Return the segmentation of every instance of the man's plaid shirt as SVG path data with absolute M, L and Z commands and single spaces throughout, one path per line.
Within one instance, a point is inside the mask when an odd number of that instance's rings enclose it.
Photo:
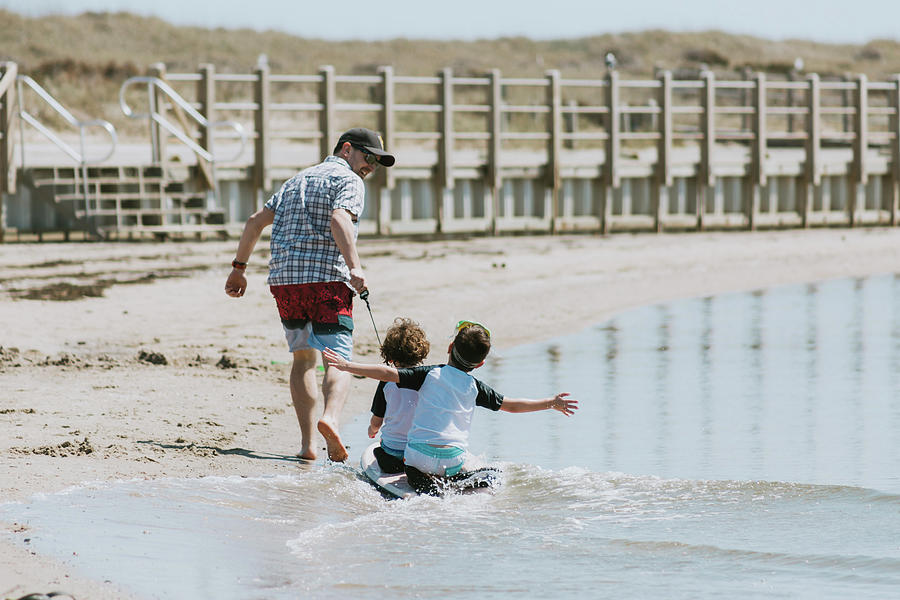
M 271 254 L 267 284 L 282 285 L 337 281 L 350 282 L 349 270 L 331 233 L 331 215 L 335 209 L 345 209 L 357 217 L 363 212 L 365 198 L 364 182 L 341 157 L 329 156 L 321 163 L 299 173 L 284 183 L 280 190 L 270 198 L 265 207 L 275 213 L 271 237 Z M 358 225 L 354 220 L 354 239 L 358 233 Z

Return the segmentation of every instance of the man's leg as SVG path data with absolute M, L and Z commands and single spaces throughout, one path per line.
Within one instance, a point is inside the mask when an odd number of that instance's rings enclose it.
M 347 460 L 348 454 L 339 436 L 340 416 L 350 388 L 350 374 L 334 368 L 326 368 L 323 384 L 323 391 L 325 407 L 322 418 L 318 421 L 317 428 L 325 439 L 329 459 L 336 462 L 342 462 Z
M 316 440 L 314 436 L 315 412 L 318 393 L 315 368 L 317 359 L 317 351 L 310 349 L 306 349 L 293 352 L 293 364 L 290 377 L 290 388 L 293 405 L 296 413 L 301 432 L 302 447 L 298 457 L 311 460 L 316 459 Z

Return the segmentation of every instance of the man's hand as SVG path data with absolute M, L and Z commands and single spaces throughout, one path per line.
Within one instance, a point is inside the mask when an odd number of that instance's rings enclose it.
M 366 278 L 362 268 L 354 268 L 350 270 L 350 285 L 359 293 L 360 293 L 367 289 L 366 282 Z
M 225 289 L 226 294 L 232 297 L 240 297 L 244 295 L 247 287 L 247 281 L 243 271 L 238 269 L 233 269 L 226 280 Z

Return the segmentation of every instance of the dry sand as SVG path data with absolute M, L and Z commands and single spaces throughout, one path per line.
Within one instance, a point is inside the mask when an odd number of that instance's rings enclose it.
M 260 242 L 248 271 L 249 289 L 244 299 L 227 298 L 222 289 L 237 242 L 0 244 L 0 502 L 22 501 L 39 492 L 54 492 L 85 481 L 296 472 L 299 432 L 287 392 L 288 358 L 272 299 L 265 285 L 267 243 Z M 419 320 L 433 341 L 431 361 L 443 361 L 452 325 L 462 317 L 488 322 L 498 349 L 574 332 L 625 309 L 666 300 L 827 279 L 900 272 L 900 229 L 828 230 L 741 233 L 478 238 L 450 241 L 361 240 L 360 248 L 371 291 L 370 303 L 381 332 L 399 315 Z M 68 565 L 29 551 L 27 525 L 0 521 L 0 599 L 63 588 L 83 599 L 128 598 L 109 582 L 89 581 Z M 364 304 L 356 304 L 356 354 L 362 360 L 377 361 L 377 342 Z M 375 383 L 355 378 L 344 420 L 367 410 Z M 357 461 L 360 449 L 350 448 L 350 461 Z

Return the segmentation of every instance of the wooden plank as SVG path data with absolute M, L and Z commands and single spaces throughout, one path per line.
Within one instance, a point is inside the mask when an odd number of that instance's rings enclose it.
M 890 104 L 893 109 L 890 119 L 890 130 L 892 137 L 890 144 L 891 166 L 889 179 L 891 188 L 890 215 L 890 226 L 898 226 L 898 203 L 900 203 L 900 76 L 896 76 L 893 81 L 893 86 L 890 92 Z
M 847 209 L 849 225 L 853 228 L 857 223 L 860 208 L 865 206 L 865 186 L 868 182 L 868 170 L 866 162 L 866 154 L 868 147 L 868 82 L 865 74 L 860 74 L 857 78 L 856 85 L 854 89 L 854 103 L 855 107 L 854 122 L 853 159 L 852 188 L 848 196 Z
M 4 242 L 5 236 L 6 218 L 4 212 L 3 195 L 15 193 L 15 176 L 12 158 L 14 147 L 14 137 L 12 133 L 17 100 L 15 81 L 17 76 L 17 64 L 13 62 L 0 63 L 0 137 L 0 179 L 0 243 Z
M 255 70 L 254 99 L 258 107 L 254 115 L 256 134 L 254 146 L 254 162 L 253 175 L 257 210 L 261 209 L 264 202 L 264 197 L 271 186 L 270 169 L 271 162 L 270 153 L 270 114 L 271 100 L 270 69 L 267 63 L 257 65 Z
M 339 133 L 337 132 L 335 115 L 336 95 L 335 72 L 333 66 L 327 65 L 320 68 L 321 81 L 320 86 L 320 102 L 322 106 L 319 122 L 321 135 L 320 142 L 320 160 L 332 154 L 333 148 L 338 141 Z
M 751 164 L 750 172 L 745 189 L 745 207 L 748 229 L 752 230 L 756 228 L 756 223 L 762 190 L 767 184 L 767 177 L 765 167 L 765 160 L 767 149 L 766 96 L 766 78 L 764 73 L 757 73 L 754 79 L 753 98 L 753 111 L 752 128 L 753 138 L 751 148 Z
M 696 183 L 695 212 L 696 228 L 701 232 L 705 227 L 704 218 L 707 198 L 711 190 L 715 190 L 715 181 L 712 163 L 716 137 L 715 118 L 716 109 L 715 102 L 716 85 L 714 73 L 710 71 L 704 71 L 702 75 L 703 85 L 700 98 L 701 110 L 700 127 L 701 131 L 700 152 L 700 160 L 697 171 Z
M 611 70 L 607 76 L 607 96 L 606 100 L 607 114 L 607 136 L 605 148 L 604 191 L 601 207 L 601 233 L 608 233 L 610 229 L 614 197 L 619 193 L 621 186 L 621 181 L 618 169 L 618 162 L 621 149 L 621 118 L 619 100 L 619 77 L 617 71 Z
M 454 186 L 453 165 L 454 141 L 453 114 L 453 77 L 452 68 L 443 68 L 439 76 L 441 81 L 440 90 L 441 113 L 439 130 L 440 138 L 438 148 L 438 184 L 445 188 L 452 190 Z
M 497 219 L 499 212 L 499 204 L 502 187 L 501 171 L 502 133 L 502 88 L 501 71 L 497 69 L 492 69 L 489 75 L 490 84 L 489 99 L 490 114 L 489 121 L 489 132 L 490 136 L 487 157 L 487 188 L 491 196 L 490 200 L 491 214 L 491 233 L 497 234 Z
M 440 83 L 440 92 L 441 114 L 439 128 L 438 157 L 435 195 L 437 222 L 437 232 L 443 232 L 442 224 L 452 218 L 454 180 L 453 167 L 454 141 L 453 114 L 453 75 L 452 68 L 446 67 L 439 74 Z
M 163 127 L 156 123 L 151 121 L 150 126 L 151 132 L 152 156 L 152 161 L 156 164 L 161 165 L 165 162 L 167 153 L 166 151 L 168 134 Z M 151 104 L 150 108 L 151 112 L 155 111 L 165 119 L 166 105 L 165 95 L 158 92 L 154 86 L 154 91 L 150 94 Z M 164 81 L 166 74 L 166 67 L 164 63 L 155 63 L 149 67 L 148 72 L 149 76 L 158 78 Z
M 215 65 L 207 63 L 200 65 L 200 79 L 197 84 L 197 97 L 199 105 L 199 112 L 202 114 L 209 124 L 215 121 L 215 111 L 214 106 L 216 101 L 215 84 Z M 209 149 L 213 141 L 213 130 L 208 126 L 201 127 L 200 136 L 200 145 L 204 148 Z
M 546 73 L 547 81 L 547 101 L 550 114 L 549 120 L 550 136 L 548 141 L 547 150 L 546 183 L 548 187 L 549 199 L 547 210 L 549 214 L 550 226 L 551 233 L 555 233 L 556 229 L 555 225 L 558 214 L 561 189 L 560 176 L 560 167 L 562 142 L 562 104 L 560 80 L 560 72 L 556 70 L 551 70 Z
M 619 77 L 617 71 L 611 71 L 607 78 L 607 129 L 606 152 L 606 186 L 618 188 L 621 184 L 618 168 L 618 162 L 621 150 L 621 106 L 619 102 Z
M 808 79 L 807 100 L 806 137 L 805 149 L 806 155 L 803 182 L 803 189 L 799 197 L 801 221 L 801 226 L 806 229 L 810 224 L 810 217 L 816 197 L 821 194 L 822 173 L 821 158 L 821 91 L 820 80 L 817 74 L 809 74 Z
M 660 112 L 658 120 L 659 138 L 657 144 L 657 154 L 656 175 L 653 187 L 652 214 L 654 221 L 654 229 L 658 232 L 662 231 L 662 217 L 668 197 L 669 188 L 674 184 L 672 173 L 673 123 L 672 104 L 672 72 L 667 70 L 660 75 L 660 85 L 659 102 Z
M 394 72 L 392 66 L 383 66 L 378 69 L 381 76 L 381 93 L 382 109 L 380 119 L 380 127 L 386 149 L 393 152 L 395 141 L 395 89 Z M 376 229 L 379 234 L 386 234 L 390 229 L 392 192 L 396 187 L 396 175 L 393 167 L 379 169 L 382 173 L 379 181 L 380 185 L 376 185 L 376 199 L 377 205 L 374 212 L 376 216 Z
M 379 68 L 381 79 L 381 100 L 382 108 L 380 116 L 380 129 L 386 150 L 394 150 L 395 140 L 396 119 L 395 112 L 395 87 L 393 66 L 384 66 Z M 392 168 L 381 169 L 383 176 L 383 183 L 386 188 L 392 190 L 397 183 Z

